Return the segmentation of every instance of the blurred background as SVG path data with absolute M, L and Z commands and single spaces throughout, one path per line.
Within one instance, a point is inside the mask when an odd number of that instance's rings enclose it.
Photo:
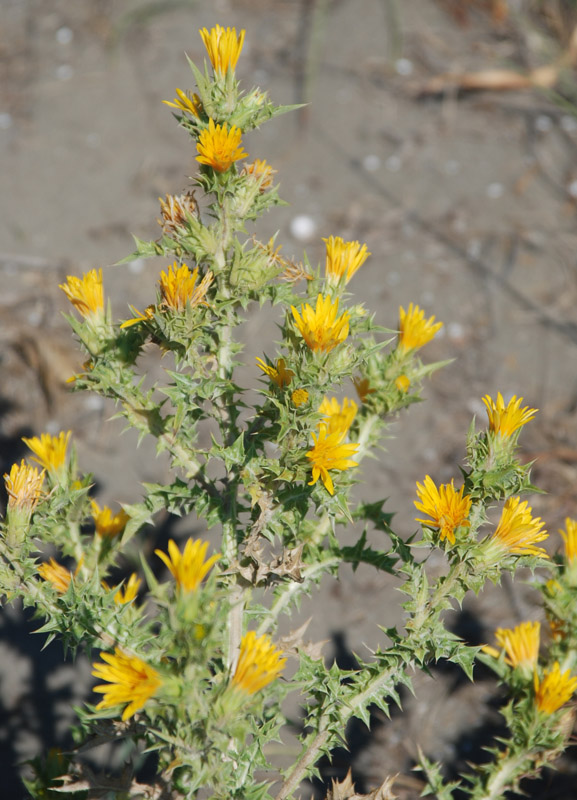
M 277 169 L 281 195 L 290 205 L 273 210 L 257 226 L 263 241 L 278 231 L 285 256 L 300 259 L 304 248 L 313 265 L 324 258 L 323 236 L 365 241 L 372 255 L 349 287 L 385 327 L 397 328 L 398 307 L 414 301 L 446 324 L 423 354 L 424 361 L 455 359 L 425 386 L 425 401 L 397 419 L 380 460 L 367 467 L 361 493 L 368 498 L 388 497 L 396 531 L 406 536 L 414 531 L 414 486 L 428 473 L 439 483 L 457 477 L 472 416 L 485 420 L 482 395 L 519 395 L 541 412 L 522 435 L 523 458 L 536 461 L 532 478 L 547 493 L 530 499 L 534 512 L 547 521 L 552 552 L 558 547 L 557 530 L 566 516 L 577 516 L 577 228 L 577 3 L 573 0 L 85 0 L 0 0 L 0 154 L 3 191 L 0 195 L 0 459 L 3 472 L 24 454 L 21 436 L 72 429 L 82 470 L 94 472 L 104 502 L 139 500 L 141 482 L 162 480 L 166 465 L 110 417 L 114 410 L 96 397 L 72 393 L 66 381 L 84 361 L 60 312 L 67 309 L 59 282 L 100 266 L 116 319 L 131 317 L 128 304 L 141 308 L 153 301 L 162 260 L 113 266 L 133 249 L 131 236 L 158 238 L 159 195 L 182 193 L 195 173 L 194 148 L 163 102 L 194 85 L 184 53 L 200 65 L 206 56 L 197 29 L 218 23 L 248 30 L 237 73 L 246 89 L 259 84 L 278 104 L 308 104 L 245 137 L 250 158 L 265 158 Z M 482 672 L 474 686 L 454 669 L 440 665 L 430 677 L 417 676 L 417 692 L 389 722 L 376 713 L 371 734 L 361 723 L 349 731 L 351 747 L 323 770 L 324 778 L 342 777 L 351 763 L 358 789 L 370 789 L 390 773 L 403 772 L 395 787 L 400 798 L 418 797 L 423 785 L 411 772 L 418 743 L 430 758 L 444 759 L 450 775 L 462 770 L 499 726 L 499 690 Z M 64 664 L 58 644 L 41 651 L 44 637 L 28 635 L 41 624 L 8 607 L 0 618 L 0 763 L 3 768 L 3 798 L 20 800 L 19 763 L 51 746 L 68 747 L 73 704 L 89 697 L 90 664 Z M 323 585 L 310 629 L 313 638 L 330 640 L 324 653 L 346 665 L 382 636 L 376 627 L 399 623 L 401 597 L 390 579 L 361 569 L 354 574 L 343 570 L 339 586 Z M 492 640 L 494 629 L 540 615 L 529 583 L 491 587 L 454 615 L 454 630 L 474 643 Z M 257 381 L 253 355 L 274 355 L 274 314 L 266 311 L 245 323 L 246 382 Z M 534 798 L 573 798 L 577 769 L 569 754 L 561 762 L 559 774 L 525 786 Z

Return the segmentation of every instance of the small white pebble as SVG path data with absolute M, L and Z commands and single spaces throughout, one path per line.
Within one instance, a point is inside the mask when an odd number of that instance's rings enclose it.
M 381 160 L 379 156 L 375 154 L 368 154 L 363 160 L 363 165 L 364 169 L 368 172 L 375 172 L 380 168 L 381 164 Z
M 84 401 L 84 405 L 87 410 L 97 411 L 101 410 L 104 404 L 104 400 L 101 396 L 94 394 L 90 394 Z
M 488 185 L 486 191 L 487 196 L 491 199 L 498 199 L 503 196 L 505 188 L 501 183 L 496 182 Z
M 73 36 L 73 31 L 69 28 L 63 25 L 56 33 L 56 39 L 59 44 L 65 45 L 71 43 Z
M 438 460 L 438 455 L 437 451 L 433 448 L 424 448 L 422 453 L 424 460 L 429 462 L 433 462 Z
M 535 129 L 541 132 L 546 132 L 551 130 L 553 126 L 553 122 L 550 116 L 543 114 L 541 114 L 536 117 L 535 122 Z
M 479 257 L 481 250 L 481 244 L 480 240 L 476 239 L 472 239 L 467 246 L 467 253 L 470 257 L 475 258 Z
M 141 274 L 145 266 L 145 262 L 143 258 L 138 258 L 128 263 L 128 270 L 134 274 Z
M 395 63 L 395 69 L 398 74 L 402 76 L 408 76 L 412 74 L 413 70 L 413 64 L 409 59 L 405 58 L 399 58 Z
M 400 282 L 400 274 L 396 271 L 392 270 L 386 274 L 386 278 L 385 279 L 389 286 L 393 287 L 397 286 Z
M 35 309 L 29 312 L 27 316 L 27 320 L 28 324 L 32 327 L 37 327 L 41 324 L 43 316 L 41 309 Z
M 577 117 L 569 115 L 564 115 L 561 119 L 560 123 L 562 130 L 569 133 L 577 131 Z
M 464 329 L 463 325 L 457 322 L 452 322 L 447 325 L 447 332 L 448 338 L 454 341 L 461 341 L 464 337 Z
M 577 198 L 577 179 L 575 180 L 574 180 L 568 185 L 567 190 L 569 195 L 574 198 Z
M 386 168 L 391 172 L 395 172 L 399 171 L 402 165 L 401 158 L 397 155 L 391 155 L 386 159 L 385 164 Z
M 316 233 L 317 227 L 316 223 L 312 217 L 308 215 L 298 215 L 291 220 L 290 225 L 290 231 L 293 237 L 299 241 L 309 241 L 314 235 Z
M 444 170 L 447 175 L 455 175 L 459 172 L 460 164 L 456 159 L 450 159 L 445 162 L 444 166 Z
M 13 118 L 11 114 L 7 112 L 2 112 L 0 115 L 0 129 L 7 130 L 12 126 L 13 122 Z
M 58 66 L 56 70 L 56 75 L 57 79 L 62 81 L 66 81 L 72 78 L 74 74 L 73 68 L 68 64 L 63 64 Z

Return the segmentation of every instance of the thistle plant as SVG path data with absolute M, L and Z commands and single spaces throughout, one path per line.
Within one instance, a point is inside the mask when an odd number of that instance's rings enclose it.
M 88 359 L 72 386 L 111 399 L 128 425 L 156 441 L 157 452 L 167 454 L 171 469 L 168 483 L 143 485 L 142 501 L 112 509 L 93 498 L 93 477 L 80 470 L 71 431 L 24 439 L 35 467 L 23 460 L 4 475 L 8 499 L 0 541 L 0 586 L 7 603 L 19 598 L 34 611 L 48 640 L 59 638 L 66 651 L 89 653 L 93 663 L 95 697 L 78 710 L 74 749 L 36 761 L 26 784 L 32 797 L 47 797 L 50 790 L 86 797 L 212 798 L 289 798 L 316 772 L 318 759 L 340 743 L 353 716 L 368 723 L 372 704 L 388 712 L 413 673 L 446 658 L 472 678 L 477 659 L 489 664 L 510 693 L 503 712 L 510 734 L 494 746 L 491 760 L 451 784 L 444 781 L 441 766 L 421 758 L 429 793 L 497 799 L 553 761 L 568 743 L 572 713 L 567 705 L 576 689 L 577 621 L 574 599 L 577 583 L 577 522 L 567 519 L 563 552 L 554 564 L 541 544 L 548 535 L 523 496 L 532 491 L 529 466 L 518 459 L 518 437 L 537 412 L 519 398 L 485 397 L 487 423 L 470 425 L 460 477 L 442 485 L 426 474 L 415 488 L 418 531 L 406 541 L 394 532 L 384 501 L 359 502 L 354 491 L 367 456 L 381 455 L 383 435 L 396 416 L 421 398 L 423 381 L 446 362 L 426 363 L 420 353 L 443 325 L 412 302 L 387 328 L 350 293 L 370 254 L 366 244 L 332 235 L 325 239 L 327 263 L 317 268 L 285 259 L 275 241 L 261 242 L 248 227 L 280 201 L 272 167 L 260 157 L 251 162 L 242 142 L 245 133 L 287 112 L 257 88 L 245 93 L 235 74 L 246 33 L 218 26 L 200 31 L 209 59 L 202 70 L 190 61 L 196 91 L 178 90 L 170 106 L 178 123 L 190 136 L 199 171 L 186 193 L 160 199 L 159 238 L 139 241 L 131 258 L 163 258 L 156 296 L 144 310 L 133 308 L 116 322 L 105 296 L 102 269 L 69 278 L 61 287 L 74 308 L 68 319 Z M 319 644 L 306 641 L 302 627 L 283 639 L 278 629 L 327 574 L 338 581 L 338 568 L 364 564 L 401 580 L 405 624 L 386 629 L 388 640 L 350 672 L 325 663 Z M 473 592 L 523 567 L 550 571 L 550 580 L 541 583 L 551 644 L 540 649 L 540 624 L 536 620 L 494 633 L 496 646 L 472 647 L 447 629 L 443 614 Z M 242 346 L 235 336 L 244 319 L 267 302 L 278 310 L 280 340 L 258 356 L 259 385 L 246 385 Z M 221 538 L 217 548 L 202 538 L 168 542 L 147 558 L 144 544 L 165 512 L 198 519 Z M 281 701 L 294 692 L 305 710 L 299 754 L 290 766 L 279 770 L 271 747 L 289 724 Z M 89 765 L 82 755 L 92 744 L 108 741 L 130 759 L 116 775 Z M 145 347 L 158 356 L 163 378 L 146 389 L 140 355 Z M 110 582 L 126 554 L 140 559 L 139 569 L 116 586 Z M 155 774 L 146 785 L 136 777 L 141 751 L 151 754 Z M 438 549 L 445 555 L 446 572 L 431 578 L 427 555 Z M 342 545 L 342 533 L 353 522 L 365 526 L 354 547 Z M 378 531 L 388 546 L 377 550 L 366 541 L 370 531 Z M 210 446 L 200 446 L 205 430 L 211 430 Z

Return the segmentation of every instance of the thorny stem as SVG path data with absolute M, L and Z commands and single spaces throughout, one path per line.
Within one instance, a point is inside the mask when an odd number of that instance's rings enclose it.
M 479 800 L 498 800 L 503 797 L 504 792 L 509 788 L 512 780 L 524 766 L 527 759 L 527 752 L 511 757 L 500 760 L 498 769 L 492 775 L 487 785 L 486 793 L 479 797 Z

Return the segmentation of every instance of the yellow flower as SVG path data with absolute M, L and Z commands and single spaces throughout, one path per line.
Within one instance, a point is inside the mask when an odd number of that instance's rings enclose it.
M 264 192 L 272 186 L 273 175 L 277 174 L 277 170 L 273 169 L 264 159 L 257 159 L 252 163 L 246 164 L 241 172 L 241 175 L 254 177 L 252 178 L 259 182 L 259 191 Z
M 356 377 L 352 379 L 359 398 L 361 403 L 365 403 L 368 395 L 374 393 L 376 389 L 370 388 L 370 384 L 368 378 Z
M 320 476 L 325 487 L 332 496 L 334 492 L 334 485 L 328 470 L 335 469 L 342 471 L 358 465 L 358 462 L 351 460 L 350 456 L 354 455 L 359 445 L 355 443 L 347 444 L 342 443 L 346 435 L 346 431 L 337 432 L 328 434 L 326 424 L 320 424 L 318 435 L 311 433 L 314 443 L 314 447 L 306 453 L 306 457 L 312 462 L 312 479 L 308 485 L 314 485 Z
M 455 529 L 462 527 L 469 527 L 470 523 L 467 518 L 469 514 L 472 501 L 470 496 L 463 494 L 464 486 L 457 492 L 454 487 L 453 483 L 442 485 L 438 488 L 428 474 L 424 480 L 424 484 L 417 483 L 417 494 L 420 502 L 414 501 L 415 507 L 433 519 L 416 518 L 416 521 L 432 528 L 438 528 L 441 540 L 448 539 L 451 545 L 455 543 Z
M 323 239 L 326 245 L 326 276 L 328 280 L 334 283 L 338 283 L 344 277 L 347 284 L 353 276 L 364 263 L 367 258 L 372 254 L 367 251 L 366 244 L 361 245 L 358 241 L 346 242 L 340 237 L 331 237 L 327 239 Z
M 104 308 L 104 303 L 102 277 L 102 269 L 98 270 L 94 269 L 87 273 L 81 278 L 74 276 L 67 276 L 67 283 L 59 285 L 70 301 L 77 309 L 82 316 L 85 317 L 102 312 Z
M 200 98 L 197 94 L 190 94 L 184 92 L 178 88 L 176 88 L 176 92 L 177 96 L 173 102 L 167 101 L 163 101 L 166 105 L 183 111 L 189 113 L 196 118 L 199 119 L 202 113 L 202 104 Z
M 349 313 L 345 312 L 337 318 L 339 301 L 332 302 L 330 296 L 324 297 L 320 293 L 317 298 L 315 310 L 308 303 L 301 307 L 300 315 L 294 306 L 291 307 L 296 326 L 311 350 L 315 351 L 328 352 L 346 339 L 349 332 Z
M 325 424 L 328 430 L 328 434 L 339 432 L 348 432 L 351 425 L 354 420 L 358 410 L 357 404 L 352 400 L 348 398 L 344 398 L 342 408 L 336 398 L 329 399 L 325 396 L 318 410 L 322 414 L 324 418 L 320 424 Z
M 400 392 L 405 393 L 409 390 L 410 386 L 410 380 L 407 375 L 403 374 L 395 378 L 395 386 Z
M 518 398 L 514 395 L 506 406 L 503 397 L 499 391 L 496 403 L 488 394 L 482 399 L 486 407 L 489 423 L 489 428 L 492 433 L 497 434 L 505 438 L 511 437 L 516 431 L 533 418 L 538 410 L 527 407 L 520 408 L 523 398 Z
M 95 525 L 95 531 L 97 535 L 104 537 L 113 538 L 122 532 L 130 518 L 128 514 L 122 509 L 114 515 L 109 507 L 105 506 L 101 509 L 95 500 L 91 500 L 92 511 L 92 515 Z
M 225 76 L 229 68 L 234 70 L 242 49 L 245 36 L 245 30 L 241 30 L 238 36 L 235 28 L 223 28 L 218 24 L 209 31 L 205 28 L 201 29 L 199 32 L 207 51 L 214 70 L 218 75 Z
M 169 267 L 168 272 L 161 271 L 159 286 L 162 299 L 162 303 L 165 307 L 175 311 L 184 311 L 187 306 L 193 308 L 200 304 L 206 304 L 204 299 L 213 279 L 212 272 L 208 272 L 196 288 L 196 283 L 198 276 L 198 267 L 191 273 L 186 263 L 179 266 L 176 261 Z
M 577 562 L 577 521 L 567 517 L 565 520 L 565 530 L 560 529 L 559 531 L 564 541 L 566 559 L 570 562 Z
M 101 658 L 105 663 L 93 663 L 94 670 L 92 674 L 96 677 L 109 683 L 93 687 L 94 691 L 104 695 L 104 699 L 96 706 L 97 710 L 109 708 L 128 703 L 122 715 L 123 721 L 129 718 L 142 708 L 146 703 L 157 691 L 162 684 L 158 672 L 138 657 L 124 654 L 119 648 L 115 648 L 115 654 L 101 653 Z
M 131 305 L 130 307 L 132 312 L 137 314 L 137 316 L 128 320 L 124 321 L 120 326 L 121 329 L 130 327 L 141 322 L 153 320 L 156 309 L 156 305 L 148 305 L 145 310 L 144 313 L 139 311 Z
M 532 509 L 528 505 L 527 501 L 520 503 L 520 497 L 506 499 L 499 523 L 493 535 L 489 540 L 488 547 L 491 554 L 497 557 L 506 554 L 548 557 L 546 551 L 542 548 L 534 546 L 536 543 L 545 540 L 548 536 L 547 532 L 543 530 L 544 522 L 539 518 L 535 518 L 531 516 Z
M 258 637 L 253 630 L 243 636 L 237 665 L 232 680 L 233 686 L 249 694 L 254 694 L 277 678 L 282 671 L 286 662 L 286 658 L 282 658 L 282 651 L 276 648 L 268 636 L 264 635 Z
M 435 323 L 435 315 L 425 320 L 424 311 L 417 306 L 410 303 L 407 311 L 401 306 L 399 310 L 400 323 L 399 324 L 399 331 L 398 350 L 403 354 L 423 346 L 431 340 L 444 323 L 441 322 Z
M 195 591 L 216 561 L 220 558 L 220 554 L 215 554 L 205 561 L 206 552 L 208 547 L 208 542 L 189 539 L 186 544 L 182 555 L 173 539 L 168 541 L 168 555 L 160 550 L 154 550 L 171 572 L 179 588 L 186 592 Z
M 9 474 L 4 474 L 5 485 L 8 498 L 8 509 L 19 509 L 31 513 L 36 507 L 43 494 L 42 488 L 45 475 L 45 470 L 39 471 L 37 468 L 28 466 L 23 459 L 20 464 L 13 464 Z
M 23 437 L 22 440 L 37 457 L 32 459 L 49 472 L 55 472 L 65 465 L 66 459 L 66 451 L 71 434 L 71 430 L 66 432 L 62 432 L 57 436 L 52 436 L 49 434 L 43 434 L 39 437 L 27 438 Z
M 542 680 L 539 680 L 536 670 L 534 676 L 535 704 L 538 710 L 546 714 L 553 714 L 567 702 L 570 700 L 577 687 L 577 677 L 571 677 L 569 669 L 561 673 L 560 663 L 556 661 L 551 669 L 545 672 Z
M 506 655 L 505 662 L 513 668 L 518 668 L 531 674 L 537 665 L 539 651 L 540 633 L 540 622 L 524 622 L 512 629 L 506 629 L 500 628 L 495 631 L 495 638 L 498 645 L 504 650 Z
M 38 566 L 38 574 L 46 581 L 52 584 L 58 593 L 63 594 L 68 590 L 72 577 L 72 573 L 59 564 L 51 557 L 49 561 Z
M 138 577 L 136 573 L 132 573 L 129 578 L 126 584 L 118 589 L 114 596 L 115 603 L 122 605 L 132 602 L 136 597 L 142 582 Z
M 166 199 L 159 198 L 159 201 L 161 209 L 162 219 L 157 220 L 162 227 L 164 233 L 168 235 L 174 235 L 179 229 L 187 226 L 188 222 L 188 217 L 193 216 L 196 209 L 196 200 L 193 192 L 189 192 L 180 196 L 166 195 Z
M 197 144 L 198 155 L 195 159 L 200 163 L 210 166 L 219 173 L 226 172 L 235 161 L 247 157 L 248 153 L 243 150 L 241 140 L 242 134 L 240 129 L 233 125 L 229 131 L 226 123 L 215 125 L 214 121 L 210 119 L 208 128 L 203 130 L 200 134 Z
M 295 407 L 299 407 L 308 401 L 309 397 L 309 392 L 304 389 L 300 388 L 292 391 L 291 399 Z
M 282 357 L 277 360 L 276 368 L 265 363 L 261 358 L 257 357 L 256 359 L 258 367 L 281 389 L 289 385 L 295 373 L 291 370 L 286 368 L 286 362 Z

